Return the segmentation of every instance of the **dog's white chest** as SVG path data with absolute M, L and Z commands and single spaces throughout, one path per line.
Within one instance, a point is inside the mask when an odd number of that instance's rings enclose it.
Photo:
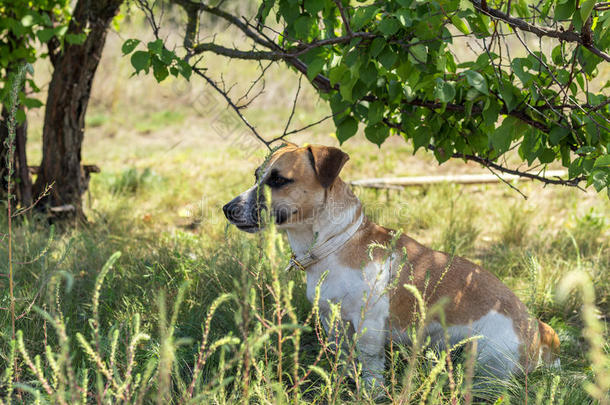
M 330 309 L 329 303 L 340 304 L 342 319 L 352 323 L 356 330 L 361 329 L 357 326 L 362 323 L 363 316 L 386 320 L 389 314 L 389 299 L 386 292 L 391 273 L 390 269 L 392 261 L 389 259 L 382 263 L 370 262 L 362 269 L 354 269 L 343 265 L 332 256 L 308 268 L 307 275 L 307 296 L 310 302 L 314 303 L 316 291 L 319 285 L 319 299 L 318 303 L 320 310 L 324 313 Z

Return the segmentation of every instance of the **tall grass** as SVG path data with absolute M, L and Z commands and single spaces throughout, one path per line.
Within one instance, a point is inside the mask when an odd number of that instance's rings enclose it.
M 15 339 L 10 339 L 3 363 L 7 365 L 2 377 L 1 403 L 25 401 L 39 403 L 293 403 L 376 403 L 380 394 L 373 395 L 359 376 L 361 369 L 355 360 L 357 353 L 355 344 L 341 335 L 327 336 L 321 325 L 318 302 L 319 288 L 313 305 L 308 305 L 298 286 L 301 273 L 282 273 L 269 256 L 277 256 L 279 263 L 289 254 L 278 245 L 279 236 L 272 229 L 253 244 L 228 236 L 228 245 L 195 262 L 197 266 L 214 267 L 215 273 L 202 280 L 191 280 L 176 287 L 169 287 L 150 298 L 151 307 L 142 314 L 135 312 L 122 320 L 111 322 L 104 308 L 130 306 L 114 302 L 126 298 L 114 293 L 108 285 L 134 263 L 123 254 L 114 253 L 97 274 L 90 291 L 89 304 L 77 299 L 86 309 L 73 314 L 67 311 L 74 289 L 67 292 L 65 282 L 47 302 L 47 311 L 38 307 L 32 322 L 42 322 L 50 330 L 43 341 L 37 341 L 38 332 L 32 329 L 18 330 Z M 427 320 L 442 313 L 439 308 L 427 308 L 418 291 L 405 285 L 419 302 L 419 320 L 410 333 L 414 344 L 406 348 L 394 342 L 387 348 L 387 368 L 383 396 L 390 403 L 455 404 L 498 399 L 487 392 L 473 389 L 474 362 L 472 352 L 476 337 L 439 352 L 432 350 L 423 333 Z M 578 284 L 582 292 L 584 333 L 588 343 L 587 358 L 591 368 L 588 374 L 577 377 L 569 367 L 563 370 L 542 369 L 528 376 L 527 391 L 522 377 L 513 379 L 505 388 L 498 403 L 523 403 L 526 397 L 533 403 L 576 404 L 585 401 L 607 404 L 608 380 L 610 375 L 608 349 L 595 304 L 592 282 L 581 271 L 567 276 L 560 289 L 562 297 L 568 297 L 569 289 Z M 340 330 L 340 310 L 335 306 L 330 322 Z
M 141 227 L 123 202 L 146 197 L 147 182 L 138 183 L 136 195 L 129 187 L 115 187 L 113 182 L 102 181 L 119 210 L 102 215 L 91 212 L 91 225 L 53 238 L 47 225 L 35 216 L 22 220 L 11 234 L 15 246 L 14 264 L 20 262 L 16 280 L 18 298 L 27 298 L 40 289 L 34 312 L 18 321 L 15 339 L 10 335 L 9 318 L 0 313 L 0 370 L 0 404 L 23 402 L 42 403 L 220 403 L 330 403 L 466 404 L 482 402 L 556 404 L 607 403 L 609 347 L 596 304 L 606 302 L 596 296 L 596 290 L 607 291 L 607 286 L 594 286 L 592 279 L 600 280 L 600 272 L 590 267 L 607 259 L 594 252 L 603 251 L 603 242 L 589 245 L 584 253 L 577 249 L 583 236 L 569 232 L 555 240 L 562 249 L 564 236 L 575 246 L 575 262 L 569 251 L 554 258 L 575 265 L 578 276 L 570 275 L 560 289 L 563 304 L 544 291 L 557 275 L 548 256 L 557 253 L 553 244 L 531 256 L 519 275 L 535 288 L 530 305 L 535 313 L 553 318 L 565 345 L 561 370 L 543 368 L 492 390 L 476 385 L 475 337 L 439 352 L 431 348 L 423 333 L 428 321 L 443 312 L 437 307 L 427 308 L 419 292 L 408 286 L 394 286 L 409 289 L 420 304 L 418 321 L 409 332 L 413 344 L 407 347 L 392 341 L 387 347 L 385 383 L 382 391 L 371 391 L 362 379 L 356 344 L 341 333 L 326 335 L 319 316 L 319 285 L 313 305 L 305 297 L 302 272 L 282 272 L 291 252 L 273 227 L 251 238 L 226 228 L 221 239 L 177 230 L 164 233 Z M 472 213 L 474 205 L 469 201 L 470 212 L 433 219 L 434 210 L 419 210 L 432 216 L 424 222 L 442 228 L 438 235 L 460 235 L 454 229 L 465 229 L 463 216 Z M 437 204 L 439 194 L 458 199 L 451 189 L 444 188 L 422 197 L 418 204 Z M 333 305 L 329 322 L 334 330 L 343 331 L 339 305 Z M 568 334 L 567 323 L 583 326 L 584 343 L 577 332 Z M 567 287 L 577 284 L 581 286 L 582 296 L 570 294 Z M 15 300 L 19 310 L 31 301 Z M 516 250 L 522 249 L 519 240 L 511 237 Z M 158 192 L 164 185 L 155 185 L 152 192 Z M 560 305 L 564 305 L 567 315 L 561 315 Z M 582 316 L 571 315 L 581 307 Z M 456 208 L 444 206 L 449 214 Z M 531 246 L 544 246 L 539 240 Z

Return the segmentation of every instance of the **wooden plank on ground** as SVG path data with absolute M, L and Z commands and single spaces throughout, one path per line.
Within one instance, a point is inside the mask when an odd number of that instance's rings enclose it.
M 421 186 L 444 183 L 463 184 L 482 184 L 497 183 L 503 181 L 511 182 L 512 181 L 526 181 L 530 179 L 510 174 L 461 174 L 457 175 L 422 176 L 410 177 L 375 178 L 352 181 L 348 183 L 353 186 L 370 188 L 393 189 L 411 186 Z M 548 178 L 563 177 L 568 173 L 564 170 L 549 170 L 540 174 Z

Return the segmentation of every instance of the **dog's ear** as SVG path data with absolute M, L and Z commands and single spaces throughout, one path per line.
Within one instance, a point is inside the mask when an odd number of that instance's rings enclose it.
M 334 181 L 339 174 L 342 168 L 349 158 L 349 156 L 338 148 L 325 146 L 311 145 L 308 149 L 309 156 L 318 179 L 320 183 L 324 188 L 328 188 Z

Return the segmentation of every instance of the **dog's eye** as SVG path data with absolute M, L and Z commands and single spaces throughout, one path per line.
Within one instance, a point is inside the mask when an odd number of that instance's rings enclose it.
M 276 174 L 277 175 L 272 175 L 266 182 L 266 184 L 272 188 L 279 188 L 287 184 L 292 182 L 293 180 L 285 178 Z

